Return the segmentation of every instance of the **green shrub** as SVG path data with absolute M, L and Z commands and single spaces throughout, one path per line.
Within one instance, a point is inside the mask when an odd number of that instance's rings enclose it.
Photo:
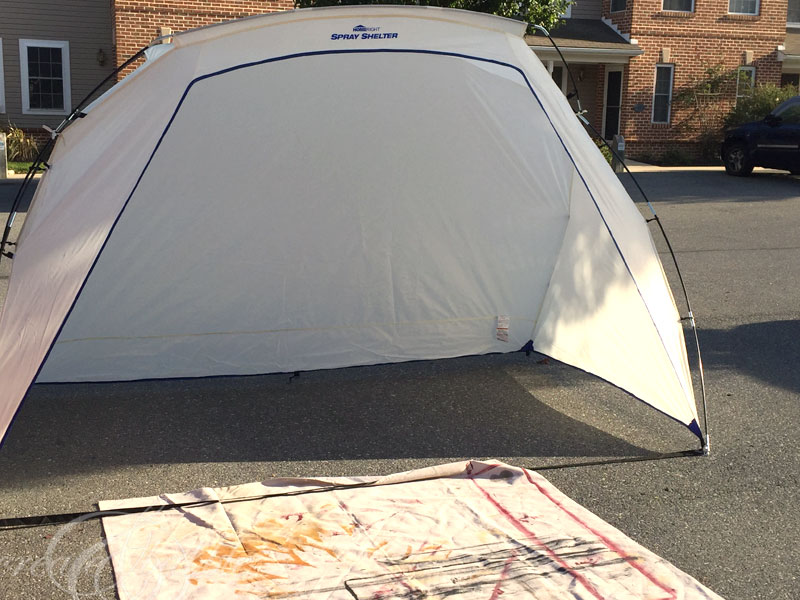
M 12 124 L 5 128 L 6 134 L 7 160 L 10 162 L 29 162 L 34 160 L 38 154 L 39 149 L 35 139 L 25 133 L 20 129 Z
M 783 87 L 779 87 L 773 84 L 757 85 L 753 90 L 751 95 L 739 98 L 736 106 L 724 119 L 725 126 L 730 127 L 761 120 L 783 101 L 798 94 L 798 88 L 790 85 Z
M 604 142 L 604 141 L 599 139 L 595 139 L 594 141 L 596 145 L 599 149 L 608 163 L 611 165 L 613 156 L 611 151 L 608 146 Z

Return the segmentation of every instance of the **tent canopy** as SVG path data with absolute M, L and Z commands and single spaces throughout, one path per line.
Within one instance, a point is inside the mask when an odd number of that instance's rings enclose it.
M 679 317 L 647 225 L 537 58 L 523 42 L 525 24 L 482 14 L 420 7 L 348 7 L 294 11 L 241 20 L 177 35 L 60 134 L 21 233 L 0 326 L 0 435 L 4 434 L 31 382 L 123 380 L 284 372 L 518 350 L 531 342 L 536 350 L 608 380 L 700 433 Z

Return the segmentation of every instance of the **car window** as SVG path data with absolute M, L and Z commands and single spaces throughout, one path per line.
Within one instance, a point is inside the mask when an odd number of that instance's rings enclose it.
M 783 123 L 792 124 L 800 124 L 800 104 L 796 103 L 787 107 L 777 115 L 780 116 Z
M 797 115 L 800 110 L 800 97 L 794 97 L 785 101 L 774 109 L 771 114 L 782 117 L 781 118 L 784 122 L 797 123 Z

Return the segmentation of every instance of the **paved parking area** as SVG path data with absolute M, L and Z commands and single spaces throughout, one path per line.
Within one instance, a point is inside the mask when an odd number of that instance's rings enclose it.
M 290 383 L 284 375 L 207 380 L 34 386 L 0 455 L 0 516 L 90 510 L 98 500 L 247 482 L 272 476 L 382 474 L 458 459 L 491 457 L 528 467 L 694 448 L 694 438 L 685 429 L 607 384 L 565 366 L 515 354 L 307 373 Z M 718 170 L 667 170 L 642 168 L 636 175 L 659 213 L 677 253 L 699 323 L 711 413 L 713 456 L 543 471 L 554 484 L 583 505 L 730 600 L 797 599 L 800 527 L 800 368 L 800 179 L 762 171 L 747 179 L 730 178 Z M 52 527 L 0 532 L 0 598 L 115 598 L 113 581 L 99 523 L 86 523 L 63 528 Z M 0 219 L 4 221 L 12 186 L 0 184 Z M 0 263 L 0 296 L 5 293 L 9 262 Z

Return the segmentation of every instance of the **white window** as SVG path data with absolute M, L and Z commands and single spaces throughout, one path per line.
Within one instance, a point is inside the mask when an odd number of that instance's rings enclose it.
M 755 66 L 743 66 L 738 68 L 737 77 L 737 88 L 736 97 L 738 102 L 739 98 L 751 95 L 755 84 Z
M 624 11 L 626 8 L 626 0 L 611 0 L 610 7 L 610 12 L 615 12 Z
M 5 100 L 5 86 L 3 52 L 2 42 L 2 38 L 0 38 L 0 113 L 6 113 Z
M 562 18 L 571 18 L 572 1 L 570 3 L 566 8 L 566 9 L 564 13 L 559 16 Z
M 689 12 L 694 12 L 694 0 L 662 0 L 662 10 L 666 11 Z M 737 0 L 729 0 L 733 2 Z
M 670 120 L 674 65 L 668 64 L 657 64 L 656 68 L 653 100 L 652 123 L 669 123 Z
M 65 41 L 37 40 L 22 39 L 19 41 L 20 51 L 20 64 L 22 91 L 22 106 L 24 114 L 68 114 L 71 109 L 69 43 Z
M 759 0 L 729 0 L 729 7 L 728 12 L 734 14 L 758 15 L 759 6 Z

